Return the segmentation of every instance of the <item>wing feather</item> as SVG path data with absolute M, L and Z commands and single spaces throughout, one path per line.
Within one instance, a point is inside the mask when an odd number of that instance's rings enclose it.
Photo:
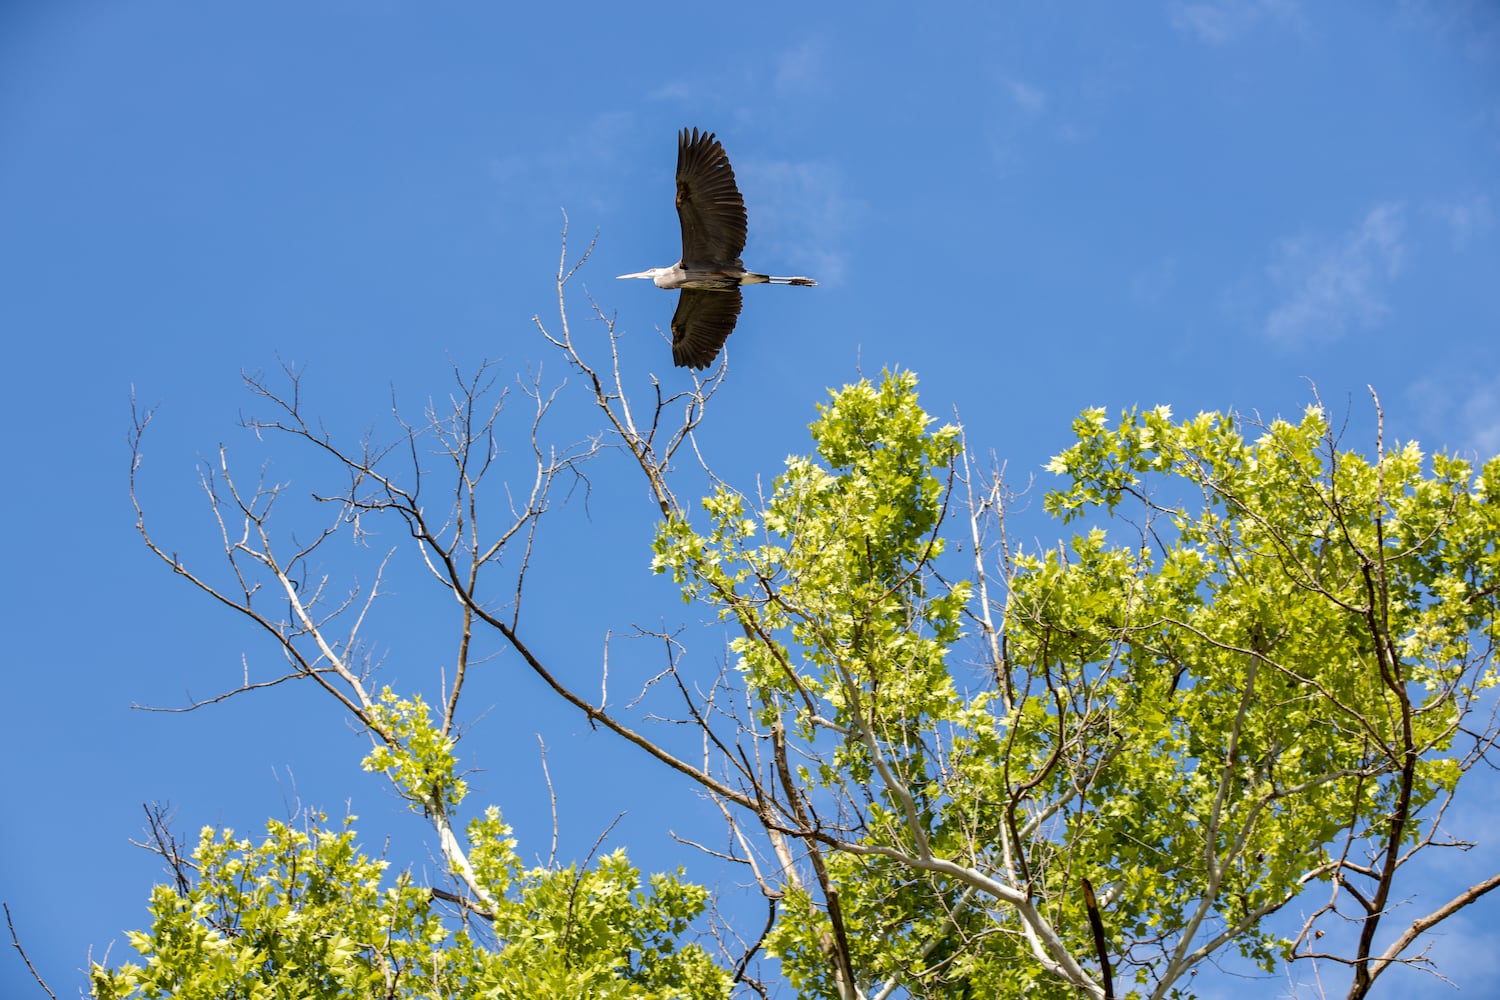
M 727 290 L 683 289 L 671 323 L 673 358 L 675 366 L 701 369 L 710 366 L 735 326 L 743 302 L 739 287 Z
M 683 266 L 709 269 L 743 266 L 740 258 L 746 242 L 747 220 L 743 200 L 727 155 L 713 133 L 701 133 L 695 128 L 680 131 L 676 181 L 676 204 L 681 224 L 683 248 L 682 259 Z

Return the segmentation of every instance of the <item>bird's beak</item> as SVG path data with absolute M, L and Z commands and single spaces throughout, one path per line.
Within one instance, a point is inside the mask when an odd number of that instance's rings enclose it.
M 617 276 L 617 280 L 620 279 L 643 278 L 649 279 L 654 277 L 653 273 L 649 271 L 643 272 L 621 275 Z

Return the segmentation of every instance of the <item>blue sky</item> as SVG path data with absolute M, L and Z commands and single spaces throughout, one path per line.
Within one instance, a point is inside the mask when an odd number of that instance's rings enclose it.
M 1313 384 L 1365 451 L 1374 386 L 1391 436 L 1490 456 L 1500 450 L 1500 20 L 1492 3 L 1227 3 L 957 4 L 932 13 L 912 4 L 701 6 L 559 5 L 9 3 L 0 16 L 0 327 L 7 336 L 9 562 L 3 742 L 10 793 L 0 824 L 0 892 L 54 989 L 71 995 L 88 950 L 122 960 L 159 867 L 137 848 L 144 801 L 171 801 L 183 833 L 210 822 L 249 832 L 302 806 L 357 813 L 372 851 L 390 831 L 421 866 L 420 823 L 356 765 L 365 745 L 312 691 L 281 689 L 185 716 L 131 711 L 212 694 L 276 662 L 254 634 L 153 563 L 138 541 L 125 489 L 130 391 L 158 413 L 141 475 L 152 524 L 170 548 L 206 562 L 215 550 L 194 467 L 222 443 L 247 476 L 266 459 L 305 496 L 317 469 L 240 431 L 240 372 L 300 367 L 310 408 L 342 435 L 382 426 L 393 395 L 413 412 L 450 389 L 449 365 L 567 374 L 530 319 L 551 317 L 563 209 L 577 246 L 599 233 L 572 305 L 580 334 L 602 336 L 585 318 L 585 287 L 626 331 L 627 369 L 684 385 L 661 339 L 675 296 L 612 276 L 677 259 L 671 176 L 678 127 L 716 130 L 732 158 L 749 210 L 749 266 L 821 279 L 817 290 L 752 288 L 729 350 L 731 372 L 699 439 L 718 473 L 746 488 L 809 446 L 805 429 L 826 389 L 893 365 L 916 370 L 929 411 L 964 421 L 970 441 L 1024 479 L 1067 444 L 1069 420 L 1087 406 L 1300 413 Z M 545 854 L 550 828 L 538 733 L 561 798 L 563 854 L 581 855 L 619 811 L 615 837 L 647 868 L 698 860 L 673 850 L 665 832 L 707 818 L 696 797 L 559 710 L 502 657 L 469 695 L 478 725 L 460 749 L 477 768 L 471 804 L 499 803 L 531 854 Z M 596 669 L 606 630 L 684 621 L 671 587 L 648 576 L 651 507 L 627 468 L 607 464 L 544 537 L 528 609 L 530 634 L 579 678 Z M 417 571 L 404 567 L 376 632 L 389 682 L 431 692 L 453 642 Z M 1442 947 L 1456 976 L 1494 974 L 1493 904 L 1452 926 Z M 0 993 L 22 996 L 24 969 L 0 961 Z M 560 434 L 590 418 L 574 394 Z M 699 630 L 708 670 L 725 655 Z

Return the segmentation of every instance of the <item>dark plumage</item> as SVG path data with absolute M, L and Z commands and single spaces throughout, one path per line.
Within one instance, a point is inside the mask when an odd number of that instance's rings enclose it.
M 683 252 L 678 264 L 619 277 L 623 278 L 650 278 L 660 288 L 683 290 L 671 324 L 675 365 L 702 369 L 711 365 L 736 323 L 742 305 L 741 284 L 767 283 L 812 286 L 818 282 L 806 277 L 779 277 L 745 271 L 741 256 L 746 241 L 747 221 L 744 204 L 726 153 L 714 135 L 694 128 L 680 131 L 676 183 L 676 204 L 681 225 Z
M 671 323 L 673 360 L 676 366 L 702 369 L 710 366 L 735 326 L 744 298 L 737 286 L 725 290 L 682 289 Z

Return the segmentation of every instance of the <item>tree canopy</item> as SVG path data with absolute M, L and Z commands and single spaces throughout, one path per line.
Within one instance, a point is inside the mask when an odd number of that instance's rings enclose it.
M 403 426 L 402 448 L 343 447 L 303 412 L 300 387 L 248 386 L 276 415 L 249 422 L 330 457 L 341 475 L 314 495 L 340 512 L 331 533 L 390 517 L 407 529 L 411 552 L 461 607 L 462 651 L 437 691 L 377 689 L 354 655 L 375 606 L 300 585 L 313 544 L 292 545 L 270 529 L 275 488 L 242 491 L 226 458 L 204 475 L 233 573 L 217 578 L 184 563 L 140 521 L 146 544 L 175 571 L 258 626 L 290 664 L 273 682 L 306 682 L 339 702 L 371 739 L 366 759 L 432 827 L 451 885 L 421 885 L 409 871 L 359 852 L 352 822 L 271 823 L 260 841 L 209 828 L 189 852 L 164 832 L 155 841 L 173 877 L 151 894 L 152 927 L 131 937 L 141 961 L 92 971 L 95 996 L 717 997 L 790 991 L 805 997 L 1190 997 L 1203 964 L 1233 954 L 1267 971 L 1299 961 L 1343 968 L 1355 998 L 1396 965 L 1423 965 L 1428 930 L 1500 884 L 1497 872 L 1414 917 L 1392 913 L 1410 867 L 1455 841 L 1442 818 L 1493 748 L 1496 612 L 1500 597 L 1500 458 L 1480 465 L 1376 437 L 1368 454 L 1344 448 L 1320 404 L 1294 422 L 1209 413 L 1178 421 L 1165 408 L 1081 414 L 1042 502 L 1062 540 L 1046 547 L 1020 545 L 1005 530 L 1013 497 L 952 424 L 939 425 L 920 407 L 915 374 L 896 370 L 834 390 L 811 424 L 812 453 L 791 457 L 765 497 L 717 480 L 699 506 L 678 501 L 676 467 L 701 426 L 724 367 L 637 414 L 617 361 L 599 367 L 574 345 L 565 308 L 548 339 L 579 373 L 604 429 L 572 450 L 540 445 L 555 395 L 532 382 L 531 463 L 507 468 L 495 439 L 500 405 L 485 378 L 462 379 L 452 407 Z M 732 849 L 703 860 L 742 873 L 754 889 L 737 900 L 721 898 L 680 872 L 642 877 L 621 852 L 526 870 L 497 808 L 470 809 L 457 751 L 470 633 L 493 633 L 553 698 L 718 804 Z M 629 707 L 608 706 L 535 652 L 519 600 L 553 486 L 614 444 L 631 456 L 661 513 L 646 572 L 671 575 L 691 615 L 723 622 L 732 661 L 673 639 L 670 667 Z M 329 623 L 346 611 L 360 623 L 339 639 Z M 136 422 L 137 456 L 150 416 Z

